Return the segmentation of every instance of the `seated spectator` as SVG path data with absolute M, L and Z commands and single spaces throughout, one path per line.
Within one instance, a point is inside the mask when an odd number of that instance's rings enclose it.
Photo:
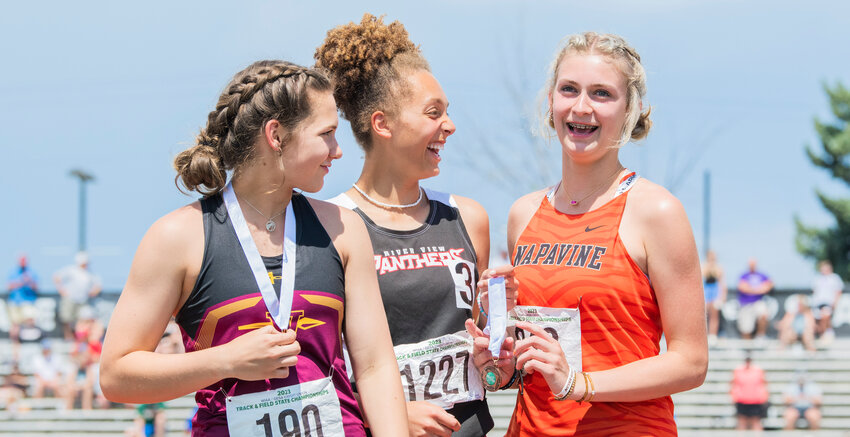
M 766 333 L 768 318 L 768 307 L 763 297 L 773 289 L 773 282 L 767 275 L 757 270 L 757 262 L 755 258 L 751 258 L 748 263 L 748 271 L 742 274 L 738 282 L 738 298 L 740 305 L 738 316 L 738 328 L 742 337 L 746 339 L 752 338 L 754 327 L 757 339 L 763 339 Z
M 41 341 L 41 354 L 37 355 L 33 358 L 33 371 L 35 382 L 33 393 L 33 398 L 41 398 L 48 392 L 55 397 L 64 397 L 65 380 L 67 377 L 69 363 L 63 359 L 61 355 L 52 353 L 51 343 L 47 340 Z
M 783 348 L 791 345 L 799 339 L 807 350 L 811 351 L 815 351 L 814 337 L 815 329 L 815 319 L 806 296 L 797 295 L 788 298 L 796 298 L 797 302 L 797 307 L 794 312 L 788 311 L 784 316 L 777 324 L 780 342 Z
M 751 356 L 746 356 L 745 363 L 734 370 L 730 393 L 736 408 L 737 425 L 736 430 L 763 430 L 762 420 L 766 416 L 769 396 L 764 370 L 752 364 Z
M 167 417 L 165 410 L 166 406 L 163 402 L 153 404 L 142 404 L 135 407 L 137 415 L 134 419 L 133 426 L 125 431 L 125 437 L 165 437 Z
M 80 309 L 74 331 L 74 343 L 70 356 L 72 363 L 72 370 L 69 374 L 66 386 L 66 407 L 70 409 L 74 406 L 77 394 L 80 393 L 81 409 L 92 409 L 95 394 L 99 394 L 99 366 L 103 335 L 105 330 L 103 324 L 95 318 L 94 310 L 90 307 L 85 306 Z M 106 400 L 101 394 L 98 399 L 102 402 Z
M 12 364 L 11 372 L 4 377 L 3 383 L 0 386 L 0 409 L 15 412 L 18 410 L 18 401 L 26 397 L 26 394 L 29 384 L 28 378 L 20 372 L 17 362 Z
M 834 272 L 831 262 L 827 260 L 824 260 L 819 263 L 819 273 L 814 279 L 812 285 L 812 303 L 814 318 L 817 320 L 815 330 L 816 335 L 827 343 L 834 339 L 834 331 L 832 327 L 832 315 L 842 295 L 844 284 L 840 277 Z
M 786 406 L 784 414 L 785 424 L 785 430 L 791 430 L 795 429 L 798 419 L 801 417 L 805 418 L 808 423 L 810 429 L 815 430 L 819 429 L 821 418 L 820 406 L 822 402 L 821 397 L 821 391 L 817 384 L 809 380 L 805 373 L 798 373 L 794 381 L 791 382 L 784 392 L 784 398 Z

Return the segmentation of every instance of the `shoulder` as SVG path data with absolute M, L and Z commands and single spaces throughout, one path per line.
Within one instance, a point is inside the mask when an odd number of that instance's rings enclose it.
M 368 235 L 365 225 L 359 215 L 355 212 L 349 209 L 330 202 L 311 198 L 305 196 L 305 198 L 313 209 L 321 224 L 328 234 L 341 255 L 345 256 L 355 244 L 363 244 L 370 241 Z
M 629 196 L 630 201 L 627 207 L 641 222 L 662 229 L 669 224 L 687 220 L 687 216 L 683 206 L 679 200 L 665 188 L 642 177 L 630 191 Z
M 508 224 L 509 227 L 520 226 L 524 228 L 538 208 L 543 199 L 551 189 L 551 187 L 529 193 L 517 199 L 512 205 L 509 211 Z
M 158 253 L 180 254 L 185 253 L 187 249 L 194 248 L 199 244 L 203 245 L 204 232 L 201 206 L 199 200 L 177 209 L 156 220 L 150 227 L 143 238 L 139 249 L 148 248 L 154 250 Z
M 201 208 L 200 201 L 196 201 L 171 212 L 160 218 L 152 224 L 148 231 L 148 235 L 158 237 L 166 238 L 183 239 L 187 231 L 197 227 L 202 221 L 203 212 Z
M 359 215 L 350 209 L 339 205 L 331 201 L 324 201 L 304 196 L 313 209 L 325 229 L 332 237 L 336 234 L 341 234 L 347 229 L 354 227 L 357 228 L 364 227 L 362 220 Z
M 465 225 L 469 228 L 478 228 L 482 226 L 489 226 L 489 219 L 486 211 L 481 204 L 474 200 L 463 196 L 452 195 L 463 218 Z

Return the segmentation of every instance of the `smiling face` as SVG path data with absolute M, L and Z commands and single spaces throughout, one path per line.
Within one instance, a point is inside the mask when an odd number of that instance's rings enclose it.
M 627 86 L 626 79 L 616 64 L 607 56 L 589 53 L 567 53 L 558 66 L 554 87 L 550 93 L 551 112 L 554 128 L 565 152 L 574 160 L 583 162 L 594 161 L 617 146 L 625 122 L 627 111 Z
M 335 134 L 338 123 L 337 109 L 331 92 L 319 92 L 313 91 L 310 96 L 312 113 L 309 118 L 300 123 L 291 136 L 289 141 L 283 148 L 282 160 L 284 165 L 287 183 L 296 188 L 309 192 L 317 192 L 322 188 L 325 176 L 329 171 L 332 161 L 341 157 L 342 152 L 335 138 Z M 284 132 L 280 132 L 280 137 L 285 137 Z
M 444 149 L 447 137 L 455 133 L 455 126 L 448 114 L 448 100 L 439 83 L 429 71 L 419 70 L 408 76 L 408 92 L 401 103 L 391 123 L 393 142 L 393 153 L 398 159 L 394 160 L 407 174 L 415 175 L 419 180 L 439 175 L 440 152 Z

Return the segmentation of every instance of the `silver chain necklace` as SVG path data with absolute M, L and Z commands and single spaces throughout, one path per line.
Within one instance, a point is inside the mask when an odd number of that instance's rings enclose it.
M 271 217 L 266 217 L 260 210 L 250 203 L 247 199 L 243 198 L 244 201 L 263 217 L 268 219 L 267 220 L 265 227 L 268 232 L 274 232 L 276 228 L 276 224 L 274 220 L 276 218 L 285 212 L 287 208 L 285 208 L 280 212 Z
M 423 199 L 423 193 L 425 191 L 419 188 L 419 197 L 415 202 L 407 204 L 390 204 L 379 201 L 373 198 L 367 194 L 354 183 L 352 187 L 373 204 L 386 208 L 397 208 L 401 209 L 408 208 L 418 205 Z

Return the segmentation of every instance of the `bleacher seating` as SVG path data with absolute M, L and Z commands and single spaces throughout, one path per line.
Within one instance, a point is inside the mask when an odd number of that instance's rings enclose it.
M 682 436 L 717 436 L 748 435 L 735 432 L 734 408 L 728 394 L 732 370 L 741 363 L 747 350 L 752 350 L 753 363 L 763 368 L 767 373 L 772 405 L 764 422 L 766 429 L 765 436 L 833 436 L 850 437 L 850 339 L 840 338 L 826 349 L 818 350 L 813 356 L 797 349 L 780 350 L 776 339 L 758 345 L 751 341 L 725 339 L 710 351 L 710 364 L 705 384 L 697 389 L 672 396 L 676 406 L 676 419 Z M 108 409 L 83 411 L 78 409 L 64 410 L 60 399 L 27 399 L 21 401 L 17 412 L 0 411 L 0 437 L 121 436 L 132 423 L 136 413 L 134 409 L 118 406 Z M 804 369 L 824 392 L 822 431 L 813 432 L 806 430 L 788 432 L 779 431 L 783 425 L 782 415 L 783 403 L 781 393 L 798 369 Z M 506 391 L 487 395 L 496 425 L 490 436 L 503 436 L 514 407 L 516 392 Z M 184 433 L 187 418 L 192 414 L 194 403 L 193 396 L 186 396 L 167 403 L 168 435 L 178 436 Z M 10 344 L 0 339 L 0 363 L 8 363 L 10 356 Z M 29 372 L 25 350 L 22 354 L 21 370 L 25 373 Z M 55 342 L 58 352 L 68 351 L 68 343 Z M 0 376 L 9 372 L 9 365 L 0 366 Z
M 676 419 L 681 436 L 722 436 L 745 435 L 734 430 L 736 424 L 735 408 L 730 399 L 729 392 L 733 369 L 742 363 L 746 353 L 749 349 L 754 363 L 765 370 L 771 395 L 770 400 L 772 405 L 764 422 L 766 436 L 823 436 L 850 437 L 850 339 L 838 338 L 826 349 L 819 349 L 813 356 L 796 348 L 780 351 L 778 340 L 770 340 L 756 344 L 753 340 L 723 339 L 718 346 L 710 350 L 709 368 L 705 383 L 699 388 L 673 396 Z M 801 430 L 784 432 L 782 393 L 798 369 L 804 369 L 823 391 L 823 418 L 820 431 Z M 507 428 L 515 403 L 516 391 L 488 394 L 488 402 L 497 427 L 489 434 L 493 436 L 502 436 Z

